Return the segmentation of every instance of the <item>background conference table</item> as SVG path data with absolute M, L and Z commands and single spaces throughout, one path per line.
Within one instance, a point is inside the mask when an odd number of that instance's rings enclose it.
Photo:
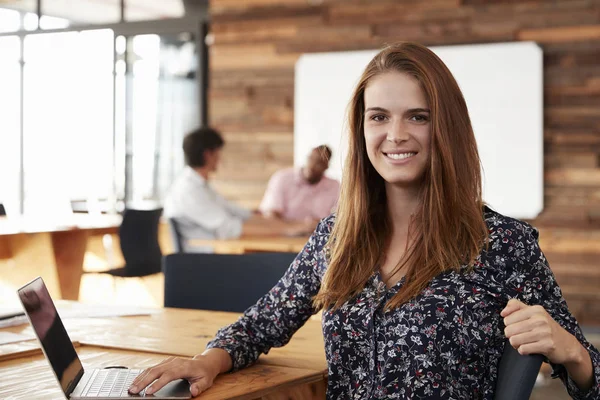
M 190 356 L 200 353 L 219 328 L 236 320 L 240 314 L 197 310 L 163 309 L 157 314 L 134 317 L 63 319 L 72 340 L 77 342 L 77 351 L 85 367 L 103 367 L 111 365 L 124 365 L 134 368 L 145 368 L 163 360 L 167 355 Z M 327 372 L 320 321 L 315 318 L 310 320 L 299 330 L 285 347 L 272 349 L 268 355 L 263 355 L 257 364 L 237 372 L 218 376 L 212 388 L 197 398 L 204 399 L 292 399 L 325 399 L 326 377 Z M 27 341 L 13 344 L 0 345 L 0 398 L 23 399 L 61 399 L 62 394 L 47 362 L 37 347 L 37 341 Z M 1 330 L 17 333 L 31 333 L 31 329 L 27 324 Z
M 215 253 L 230 254 L 239 254 L 255 252 L 291 252 L 300 253 L 310 237 L 288 237 L 284 236 L 260 237 L 247 236 L 236 239 L 215 240 L 197 239 L 192 239 L 187 242 L 194 247 L 209 247 L 213 249 Z
M 90 236 L 117 233 L 122 219 L 121 215 L 105 214 L 96 215 L 88 214 L 74 214 L 68 217 L 49 219 L 37 217 L 14 218 L 0 217 L 0 261 L 13 258 L 23 251 L 34 252 L 39 250 L 24 245 L 27 241 L 24 236 L 31 235 L 49 235 L 60 291 L 60 298 L 67 300 L 77 300 L 79 296 L 79 289 L 83 272 L 83 263 Z M 245 237 L 240 239 L 230 240 L 192 240 L 193 245 L 212 247 L 216 253 L 239 254 L 261 251 L 278 252 L 300 252 L 306 243 L 309 237 Z M 165 245 L 165 241 L 170 241 L 167 229 L 160 229 L 160 236 L 161 246 L 167 255 L 171 246 Z
M 80 283 L 83 270 L 83 263 L 89 236 L 94 235 L 112 234 L 117 232 L 122 219 L 120 215 L 104 214 L 97 215 L 85 214 L 75 214 L 67 217 L 58 219 L 35 217 L 26 217 L 14 218 L 0 217 L 0 259 L 13 258 L 19 236 L 35 234 L 49 234 L 62 298 L 72 300 L 78 300 Z

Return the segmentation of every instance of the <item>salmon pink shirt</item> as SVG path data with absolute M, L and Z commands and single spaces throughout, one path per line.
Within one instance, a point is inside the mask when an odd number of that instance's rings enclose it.
M 338 181 L 324 176 L 317 184 L 311 184 L 304 178 L 301 168 L 289 168 L 275 173 L 271 178 L 260 206 L 260 211 L 264 213 L 269 212 L 280 212 L 283 218 L 289 220 L 321 219 L 331 214 L 337 204 L 340 188 Z

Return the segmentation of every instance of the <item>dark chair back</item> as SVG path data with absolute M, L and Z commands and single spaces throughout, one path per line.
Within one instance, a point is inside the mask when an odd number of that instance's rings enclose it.
M 184 240 L 181 234 L 180 228 L 175 218 L 168 218 L 169 228 L 175 252 L 176 253 L 181 253 L 185 252 L 184 247 Z
M 243 312 L 271 289 L 283 275 L 296 256 L 296 253 L 257 253 L 237 255 L 192 253 L 170 254 L 164 258 L 163 270 L 165 276 L 164 307 L 188 308 L 223 311 Z
M 542 363 L 545 358 L 541 355 L 522 355 L 516 350 L 506 341 L 503 354 L 500 361 L 499 370 L 494 400 L 527 400 L 529 399 Z
M 6 211 L 4 205 L 0 203 L 0 216 L 6 216 Z
M 144 276 L 156 273 L 161 272 L 162 258 L 162 254 L 158 239 L 158 233 L 160 217 L 162 213 L 162 208 L 157 209 L 145 210 L 125 209 L 119 232 L 120 246 L 125 262 L 124 272 L 123 276 Z

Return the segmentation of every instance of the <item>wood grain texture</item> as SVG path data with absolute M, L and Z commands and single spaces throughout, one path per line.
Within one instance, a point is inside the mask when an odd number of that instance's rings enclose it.
M 321 371 L 261 364 L 257 364 L 236 373 L 219 375 L 215 380 L 213 386 L 197 397 L 204 400 L 241 399 L 259 399 L 263 398 L 276 399 L 284 398 L 297 400 L 310 399 L 324 399 L 318 395 L 324 391 L 325 379 Z M 64 396 L 57 383 L 46 360 L 39 354 L 0 362 L 0 398 L 21 399 L 41 398 L 46 399 L 63 399 Z M 164 355 L 126 350 L 106 349 L 90 346 L 83 346 L 76 350 L 85 368 L 102 368 L 112 365 L 120 365 L 142 369 L 156 364 L 164 359 Z
M 85 345 L 113 349 L 130 350 L 167 355 L 190 357 L 201 353 L 220 328 L 236 321 L 240 315 L 236 313 L 196 310 L 175 309 L 163 309 L 160 313 L 143 316 L 112 318 L 68 318 L 63 321 L 71 339 Z M 318 316 L 312 316 L 284 347 L 271 349 L 268 355 L 261 356 L 260 362 L 269 365 L 308 369 L 324 373 L 327 368 L 320 320 Z M 32 350 L 36 348 L 37 342 L 26 342 L 14 348 L 1 357 L 16 351 Z M 33 335 L 30 325 L 21 325 L 10 329 L 10 332 Z
M 189 244 L 196 247 L 209 247 L 213 249 L 215 253 L 230 254 L 240 254 L 256 252 L 293 252 L 300 253 L 308 241 L 308 237 L 275 237 L 271 238 L 259 237 L 243 237 L 238 239 L 222 240 L 208 240 L 194 239 L 189 241 Z
M 545 199 L 546 209 L 533 223 L 541 228 L 542 248 L 551 255 L 564 254 L 575 257 L 581 252 L 594 255 L 600 261 L 600 239 L 584 239 L 577 245 L 568 236 L 545 240 L 556 230 L 573 229 L 585 235 L 600 228 L 600 38 L 600 2 L 596 0 L 519 1 L 503 0 L 438 0 L 417 2 L 405 0 L 331 0 L 315 1 L 293 0 L 213 0 L 210 5 L 213 18 L 212 30 L 216 40 L 211 50 L 213 56 L 210 83 L 211 123 L 231 137 L 235 134 L 237 144 L 225 148 L 226 165 L 218 174 L 215 186 L 228 197 L 250 207 L 258 206 L 271 171 L 286 164 L 292 165 L 294 62 L 300 54 L 306 52 L 374 49 L 399 40 L 412 40 L 428 45 L 483 43 L 518 40 L 532 40 L 538 42 L 544 52 Z M 567 285 L 566 296 L 579 320 L 600 325 L 600 314 L 593 301 L 600 303 L 600 293 L 585 289 L 578 295 L 577 287 L 586 277 L 593 282 L 592 276 L 600 276 L 600 266 L 596 260 L 584 271 L 567 260 L 560 261 L 558 279 Z M 243 157 L 250 167 L 242 171 L 234 164 Z

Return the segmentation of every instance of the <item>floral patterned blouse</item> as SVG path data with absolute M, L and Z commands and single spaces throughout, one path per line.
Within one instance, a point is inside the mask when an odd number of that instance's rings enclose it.
M 393 310 L 386 311 L 384 306 L 403 284 L 403 279 L 389 290 L 378 273 L 374 273 L 360 294 L 350 300 L 336 311 L 324 310 L 322 320 L 326 356 L 328 363 L 327 399 L 493 399 L 499 363 L 505 341 L 500 313 L 510 298 L 516 298 L 529 305 L 540 304 L 589 351 L 594 369 L 594 384 L 585 394 L 575 386 L 562 366 L 553 364 L 554 374 L 562 379 L 574 399 L 600 399 L 600 354 L 584 337 L 575 319 L 571 314 L 537 241 L 538 232 L 528 224 L 506 217 L 486 208 L 485 219 L 489 228 L 489 247 L 479 255 L 472 272 L 447 272 L 439 275 L 414 299 Z M 271 348 L 283 346 L 314 312 L 311 300 L 318 291 L 327 266 L 324 248 L 336 219 L 333 215 L 322 220 L 304 248 L 278 283 L 236 322 L 219 330 L 216 336 L 207 346 L 225 349 L 232 357 L 234 371 L 254 362 Z

